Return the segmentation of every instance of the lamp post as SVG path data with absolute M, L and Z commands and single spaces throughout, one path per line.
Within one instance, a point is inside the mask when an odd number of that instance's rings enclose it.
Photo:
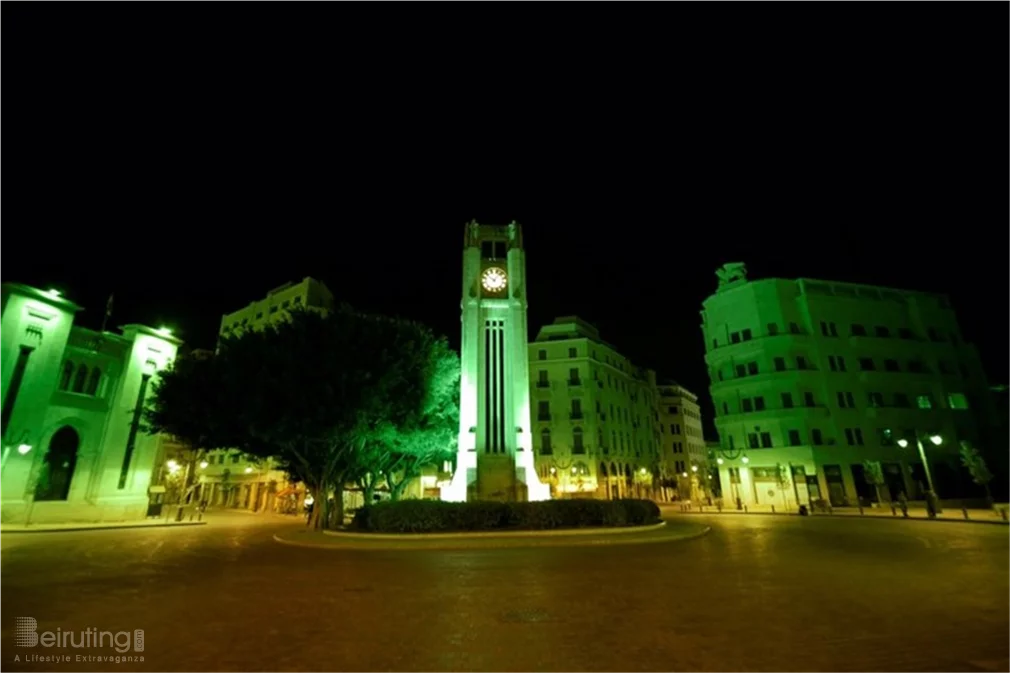
M 923 466 L 926 477 L 929 490 L 938 497 L 938 495 L 935 489 L 922 439 L 919 433 L 915 431 L 915 438 L 921 462 Z M 939 446 L 943 440 L 942 436 L 934 433 L 927 437 L 935 446 Z M 901 448 L 907 448 L 909 443 L 907 439 L 901 437 L 897 442 Z

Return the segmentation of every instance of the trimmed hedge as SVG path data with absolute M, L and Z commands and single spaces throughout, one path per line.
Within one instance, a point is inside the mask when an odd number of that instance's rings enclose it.
M 515 530 L 540 530 L 595 527 L 616 527 L 648 525 L 660 521 L 660 509 L 653 501 L 632 499 L 614 500 L 573 499 L 530 502 L 445 502 L 437 500 L 409 500 L 374 503 L 357 510 L 351 524 L 353 530 L 381 533 L 416 533 Z

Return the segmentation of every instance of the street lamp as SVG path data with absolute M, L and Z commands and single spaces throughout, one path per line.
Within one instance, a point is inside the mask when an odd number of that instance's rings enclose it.
M 921 462 L 923 466 L 926 477 L 929 490 L 938 497 L 938 495 L 935 489 L 924 447 L 922 440 L 918 432 L 915 432 L 915 438 Z M 944 441 L 941 435 L 935 433 L 928 436 L 929 441 L 936 446 L 938 446 Z M 902 438 L 897 441 L 900 448 L 907 448 L 909 443 L 907 439 Z

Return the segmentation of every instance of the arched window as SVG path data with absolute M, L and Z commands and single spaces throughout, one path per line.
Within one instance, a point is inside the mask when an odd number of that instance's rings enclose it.
M 575 427 L 573 430 L 573 439 L 572 450 L 573 454 L 585 454 L 585 448 L 583 438 L 583 430 L 579 427 Z
M 86 394 L 91 395 L 96 395 L 101 378 L 101 371 L 99 367 L 94 367 L 91 371 L 87 384 L 86 390 Z
M 79 393 L 83 393 L 87 381 L 88 369 L 85 364 L 81 364 L 78 368 L 74 380 L 72 392 Z
M 35 501 L 60 501 L 67 500 L 76 465 L 79 437 L 76 431 L 71 426 L 64 426 L 53 435 L 43 462 L 41 471 L 35 490 Z
M 572 474 L 577 477 L 582 478 L 588 477 L 590 474 L 590 470 L 587 464 L 583 462 L 577 462 L 572 468 Z
M 59 384 L 59 390 L 64 391 L 68 390 L 74 373 L 74 363 L 68 360 L 64 363 Z
M 544 428 L 541 433 L 541 455 L 550 455 L 552 452 L 550 429 Z

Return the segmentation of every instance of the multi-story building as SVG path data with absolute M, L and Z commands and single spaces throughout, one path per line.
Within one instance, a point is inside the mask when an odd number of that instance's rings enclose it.
M 288 282 L 268 292 L 265 298 L 251 302 L 248 306 L 223 316 L 219 332 L 221 336 L 238 333 L 246 329 L 256 329 L 264 327 L 284 317 L 288 309 L 299 307 L 326 311 L 334 308 L 334 297 L 324 283 L 307 276 L 299 283 Z
M 707 491 L 708 462 L 700 409 L 697 396 L 679 384 L 667 383 L 658 386 L 661 449 L 660 454 L 660 465 L 664 483 L 677 482 L 678 498 L 696 500 L 700 494 Z
M 217 449 L 207 452 L 204 459 L 199 465 L 199 477 L 194 499 L 211 506 L 286 513 L 300 512 L 306 496 L 304 486 L 290 482 L 286 473 L 278 469 L 270 459 L 251 459 L 238 451 Z M 290 309 L 301 307 L 311 310 L 328 311 L 335 307 L 334 297 L 324 283 L 307 276 L 299 283 L 289 282 L 269 291 L 263 299 L 254 301 L 244 308 L 222 316 L 219 336 L 239 334 L 243 331 L 261 329 L 284 318 Z
M 956 497 L 970 490 L 968 478 L 958 469 L 960 443 L 983 440 L 978 412 L 986 407 L 986 385 L 976 350 L 963 339 L 954 313 L 946 296 L 879 287 L 805 279 L 748 280 L 742 263 L 721 268 L 719 289 L 703 303 L 703 330 L 720 446 L 717 452 L 723 496 L 742 504 L 793 505 L 823 498 L 837 505 L 897 498 L 904 492 L 910 500 L 922 497 L 931 479 L 940 498 Z M 919 442 L 927 462 L 920 460 Z
M 657 407 L 656 375 L 653 371 L 637 367 L 601 338 L 596 328 L 576 317 L 563 317 L 542 328 L 535 341 L 529 344 L 530 389 L 533 442 L 537 470 L 541 479 L 551 485 L 554 497 L 588 497 L 611 498 L 641 496 L 652 493 L 659 475 L 660 428 Z
M 162 370 L 174 360 L 180 343 L 169 331 L 133 324 L 120 328 L 120 334 L 90 330 L 73 324 L 80 307 L 55 292 L 7 282 L 2 287 L 2 435 L 2 522 L 7 523 L 50 523 L 140 520 L 148 516 L 153 467 L 160 462 L 163 436 L 145 433 L 142 421 L 143 406 Z

